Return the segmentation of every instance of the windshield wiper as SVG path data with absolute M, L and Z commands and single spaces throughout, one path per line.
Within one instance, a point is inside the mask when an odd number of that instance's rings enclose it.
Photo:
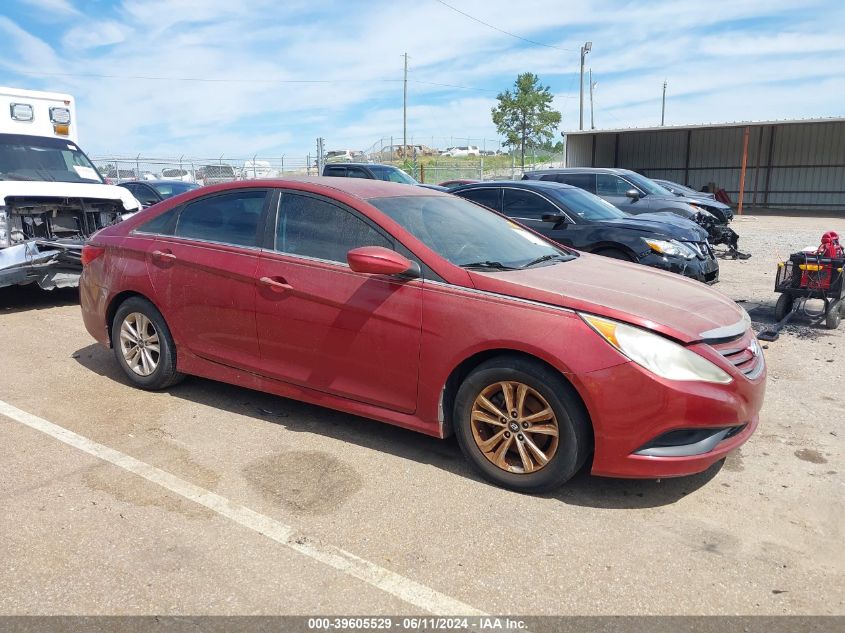
M 460 267 L 465 268 L 482 268 L 486 269 L 509 270 L 516 270 L 515 267 L 505 265 L 500 262 L 487 260 L 484 261 L 461 264 Z
M 552 253 L 537 258 L 528 262 L 519 268 L 527 268 L 532 266 L 546 261 L 550 261 L 554 259 L 558 259 L 561 261 L 569 261 L 572 257 L 557 253 Z

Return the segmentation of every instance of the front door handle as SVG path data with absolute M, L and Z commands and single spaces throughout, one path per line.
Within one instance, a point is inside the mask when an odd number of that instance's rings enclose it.
M 260 277 L 259 283 L 274 292 L 281 293 L 287 292 L 293 290 L 293 286 L 287 283 L 283 279 L 279 280 L 268 277 Z
M 154 250 L 151 254 L 154 259 L 159 260 L 165 260 L 172 261 L 176 260 L 176 256 L 172 253 L 158 250 Z

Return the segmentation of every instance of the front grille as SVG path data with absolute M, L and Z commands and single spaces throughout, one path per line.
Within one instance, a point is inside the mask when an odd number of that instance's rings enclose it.
M 742 335 L 726 340 L 710 343 L 710 346 L 747 377 L 752 380 L 758 378 L 762 373 L 765 363 L 762 351 L 752 331 L 750 329 Z

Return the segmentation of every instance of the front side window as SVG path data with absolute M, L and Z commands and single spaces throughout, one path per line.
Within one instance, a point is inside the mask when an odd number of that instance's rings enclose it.
M 415 180 L 399 168 L 388 166 L 373 166 L 371 168 L 377 179 L 404 184 L 419 184 Z
M 278 216 L 276 236 L 275 250 L 287 254 L 304 256 L 346 264 L 346 257 L 349 250 L 365 246 L 379 246 L 392 249 L 392 242 L 368 223 L 352 212 L 322 199 L 298 194 L 283 193 Z
M 179 237 L 244 246 L 258 246 L 257 233 L 266 194 L 265 190 L 252 190 L 224 194 L 201 199 L 186 205 L 179 216 L 174 234 Z
M 504 197 L 503 212 L 510 217 L 518 218 L 541 219 L 544 214 L 558 214 L 561 212 L 555 206 L 535 193 L 523 190 L 509 189 L 504 189 Z
M 325 170 L 325 175 L 335 177 L 345 177 L 348 170 L 344 167 L 327 167 Z
M 348 167 L 347 170 L 347 177 L 367 179 L 370 178 L 369 176 L 363 169 L 355 167 Z

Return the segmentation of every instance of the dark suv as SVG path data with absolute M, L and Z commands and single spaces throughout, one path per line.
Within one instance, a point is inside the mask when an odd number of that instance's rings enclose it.
M 692 221 L 666 213 L 630 216 L 601 199 L 578 188 L 551 182 L 524 181 L 486 182 L 455 187 L 450 192 L 504 214 L 557 242 L 584 251 L 646 265 L 681 274 L 706 283 L 718 282 L 719 265 L 707 241 L 707 232 Z
M 727 245 L 731 251 L 736 251 L 739 236 L 726 225 L 733 219 L 733 212 L 729 206 L 714 200 L 708 200 L 677 195 L 650 179 L 631 170 L 612 168 L 562 168 L 528 172 L 522 178 L 526 180 L 536 180 L 551 181 L 579 187 L 604 199 L 623 211 L 632 214 L 668 212 L 693 220 L 706 229 L 711 243 Z

